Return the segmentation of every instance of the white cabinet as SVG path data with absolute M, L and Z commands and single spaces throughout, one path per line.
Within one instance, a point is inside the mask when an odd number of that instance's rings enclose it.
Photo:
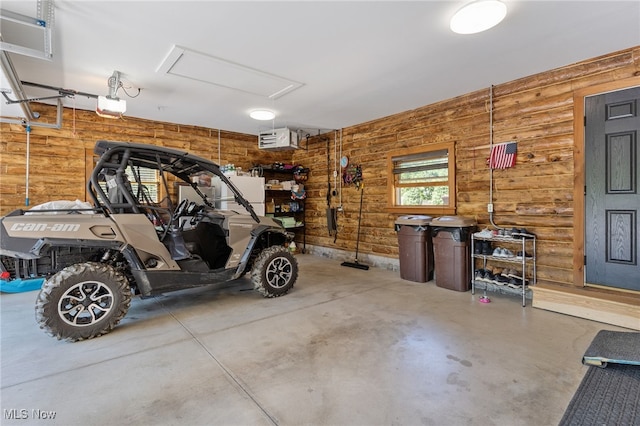
M 233 175 L 228 177 L 229 179 L 251 205 L 258 216 L 265 216 L 265 179 L 261 177 Z M 242 214 L 250 214 L 240 204 L 236 203 L 233 194 L 226 185 L 221 185 L 219 179 L 215 179 L 216 192 L 216 200 L 215 207 L 224 210 L 232 210 Z

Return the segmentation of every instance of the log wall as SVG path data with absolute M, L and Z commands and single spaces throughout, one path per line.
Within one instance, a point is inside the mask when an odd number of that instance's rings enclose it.
M 518 141 L 517 163 L 514 168 L 493 171 L 494 222 L 499 226 L 525 228 L 538 235 L 537 262 L 538 282 L 556 286 L 575 286 L 573 270 L 574 242 L 574 151 L 582 142 L 574 139 L 574 92 L 583 88 L 614 81 L 635 78 L 640 75 L 640 47 L 635 47 L 493 87 L 493 142 Z M 341 134 L 331 134 L 331 151 L 336 141 L 350 161 L 362 165 L 365 187 L 359 252 L 398 258 L 398 250 L 394 223 L 399 215 L 385 212 L 387 188 L 386 153 L 393 150 L 449 142 L 455 142 L 457 214 L 476 218 L 481 228 L 490 224 L 487 205 L 490 201 L 490 171 L 486 163 L 490 148 L 490 87 L 472 93 L 387 117 L 343 129 Z M 355 251 L 359 194 L 353 186 L 342 190 L 343 213 L 338 214 L 339 231 L 337 241 L 326 231 L 326 199 L 327 179 L 326 142 L 314 139 L 308 151 L 297 151 L 294 160 L 313 164 L 313 173 L 308 183 L 311 196 L 307 204 L 307 243 L 315 245 Z M 332 206 L 340 205 L 340 199 L 332 198 Z M 328 171 L 333 172 L 333 162 Z
M 269 164 L 276 161 L 290 162 L 292 152 L 270 152 L 259 150 L 257 146 L 257 136 L 212 129 L 145 120 L 128 117 L 116 120 L 98 117 L 93 111 L 83 111 L 64 108 L 62 128 L 57 129 L 32 126 L 30 136 L 29 198 L 30 206 L 53 200 L 86 200 L 85 188 L 93 163 L 93 148 L 97 140 L 105 139 L 158 145 L 188 151 L 221 164 L 233 163 L 237 167 L 247 170 L 256 163 Z M 27 134 L 24 126 L 2 123 L 0 129 L 0 214 L 5 214 L 15 209 L 25 208 L 27 143 Z M 55 123 L 56 107 L 33 103 L 33 109 L 41 113 L 44 118 L 38 121 Z
M 338 218 L 338 234 L 335 240 L 326 229 L 327 171 L 332 188 L 336 186 L 332 173 L 336 167 L 339 150 L 363 168 L 365 188 L 359 252 L 394 258 L 398 257 L 397 240 L 394 223 L 399 214 L 387 212 L 387 179 L 386 154 L 390 151 L 445 142 L 455 142 L 457 214 L 475 217 L 481 227 L 489 224 L 488 212 L 490 172 L 486 163 L 489 153 L 489 88 L 316 137 L 309 141 L 307 148 L 295 151 L 271 152 L 258 150 L 255 136 L 204 128 L 130 118 L 111 120 L 100 118 L 94 112 L 65 109 L 62 129 L 31 128 L 30 205 L 57 199 L 85 199 L 85 183 L 93 145 L 98 138 L 146 143 L 183 149 L 214 160 L 248 169 L 254 163 L 291 162 L 312 168 L 307 187 L 307 244 L 354 251 L 360 193 L 353 187 L 342 188 L 341 196 L 331 198 L 331 205 L 344 207 Z M 517 164 L 514 168 L 493 171 L 494 221 L 501 226 L 525 227 L 538 235 L 538 282 L 573 287 L 574 222 L 574 92 L 589 86 L 640 76 L 640 46 L 492 87 L 494 143 L 514 140 L 518 142 Z M 0 124 L 0 214 L 24 207 L 25 192 L 26 134 L 24 126 Z M 55 108 L 39 105 L 36 109 L 51 122 L 55 122 Z M 329 166 L 327 162 L 327 136 L 329 140 Z

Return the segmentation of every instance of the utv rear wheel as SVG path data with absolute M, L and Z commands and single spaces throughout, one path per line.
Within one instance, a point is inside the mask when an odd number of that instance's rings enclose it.
M 266 297 L 277 297 L 287 293 L 293 286 L 297 280 L 298 272 L 298 266 L 297 261 L 293 255 L 283 247 L 277 246 L 272 246 L 262 251 L 254 262 L 254 266 L 252 270 L 252 281 L 256 290 Z
M 111 266 L 99 263 L 89 262 L 69 266 L 46 280 L 38 296 L 36 304 L 36 320 L 42 329 L 56 338 L 72 341 L 78 341 L 93 338 L 110 332 L 127 313 L 131 300 L 131 295 L 129 283 L 126 277 Z

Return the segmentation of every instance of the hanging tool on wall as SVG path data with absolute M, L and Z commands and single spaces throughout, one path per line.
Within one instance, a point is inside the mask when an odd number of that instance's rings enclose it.
M 337 138 L 334 132 L 333 160 L 333 185 L 332 196 L 336 198 L 339 194 L 338 185 L 338 163 L 339 161 L 337 155 Z
M 342 129 L 340 129 L 340 138 L 339 136 L 340 144 L 338 156 L 339 160 L 340 170 L 342 169 L 347 166 L 342 164 L 345 162 L 348 164 L 348 156 L 343 156 L 342 147 Z M 342 179 L 337 179 L 339 200 L 339 204 L 336 211 L 343 212 L 342 195 Z M 334 133 L 334 137 L 337 145 L 338 141 L 338 134 L 336 130 Z
M 355 164 L 348 165 L 343 168 L 343 181 L 346 186 L 352 185 L 356 185 L 356 189 L 360 189 L 360 186 L 363 185 L 362 169 L 361 165 Z
M 327 163 L 327 195 L 326 193 L 327 203 L 326 215 L 327 217 L 327 226 L 329 235 L 334 237 L 334 244 L 337 239 L 337 213 L 336 209 L 331 207 L 332 188 L 331 187 L 331 172 L 330 143 L 330 138 L 326 137 Z

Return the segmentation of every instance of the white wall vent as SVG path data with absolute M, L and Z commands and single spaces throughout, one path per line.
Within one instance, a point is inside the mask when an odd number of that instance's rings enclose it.
M 279 150 L 294 149 L 298 149 L 298 134 L 288 128 L 282 128 L 278 129 L 274 129 L 260 132 L 258 138 L 258 145 L 259 149 L 266 149 Z

